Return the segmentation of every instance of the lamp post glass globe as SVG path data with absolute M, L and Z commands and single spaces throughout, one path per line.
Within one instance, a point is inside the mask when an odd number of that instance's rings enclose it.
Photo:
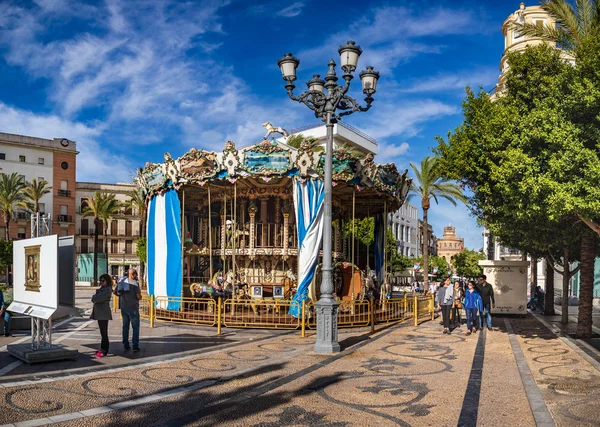
M 338 52 L 340 56 L 340 65 L 343 71 L 347 73 L 351 73 L 355 71 L 358 63 L 358 60 L 363 50 L 353 42 L 355 41 L 349 40 L 346 45 L 339 47 Z
M 368 66 L 365 70 L 361 72 L 359 76 L 360 76 L 363 88 L 363 93 L 369 96 L 376 92 L 376 87 L 379 76 L 379 72 L 374 71 L 373 66 Z
M 307 82 L 307 86 L 309 91 L 312 91 L 319 92 L 323 93 L 325 81 L 321 79 L 319 74 L 313 74 L 313 79 Z
M 278 65 L 282 73 L 283 79 L 290 82 L 296 80 L 296 70 L 299 65 L 300 61 L 291 54 L 293 53 L 287 53 L 278 61 Z

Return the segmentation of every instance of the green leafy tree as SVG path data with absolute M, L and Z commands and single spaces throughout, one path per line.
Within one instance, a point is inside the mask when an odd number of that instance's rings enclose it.
M 0 175 L 0 213 L 4 216 L 5 228 L 5 240 L 10 240 L 10 223 L 15 209 L 26 207 L 25 201 L 26 201 L 25 193 L 23 191 L 25 184 L 22 175 L 15 172 L 9 175 L 2 173 Z
M 102 221 L 104 229 L 104 252 L 108 255 L 108 227 L 109 221 L 113 219 L 117 214 L 119 214 L 122 206 L 121 202 L 117 200 L 115 194 L 111 193 L 104 193 L 103 208 L 100 213 L 99 217 Z
M 145 262 L 146 258 L 147 250 L 147 239 L 144 237 L 142 237 L 137 240 L 136 245 L 136 255 L 142 263 Z
M 421 206 L 423 210 L 423 228 L 424 232 L 423 241 L 428 243 L 428 212 L 431 206 L 431 198 L 438 204 L 440 199 L 446 199 L 456 207 L 458 201 L 466 202 L 466 198 L 463 194 L 462 190 L 458 185 L 443 177 L 438 157 L 427 156 L 421 162 L 420 167 L 411 162 L 410 165 L 416 178 L 411 185 L 409 199 L 413 197 L 417 197 L 421 199 Z M 423 248 L 423 266 L 424 270 L 428 270 L 429 260 L 428 246 L 426 243 Z M 424 288 L 428 290 L 428 276 L 424 275 Z
M 32 213 L 37 214 L 39 211 L 39 204 L 42 197 L 46 195 L 51 193 L 52 186 L 45 180 L 38 180 L 34 178 L 30 182 L 26 182 L 23 191 L 25 195 L 25 202 L 28 208 Z
M 319 142 L 316 138 L 312 137 L 306 137 L 302 134 L 290 135 L 286 141 L 287 145 L 297 149 L 301 147 L 302 143 L 306 141 L 309 145 L 313 152 L 324 152 L 325 150 L 323 146 Z
M 591 293 L 593 289 L 593 276 L 584 278 L 589 269 L 584 269 L 584 249 L 593 251 L 585 259 L 594 259 L 595 237 L 584 228 L 578 218 L 595 218 L 600 210 L 600 164 L 596 142 L 589 141 L 589 134 L 576 114 L 582 102 L 590 101 L 577 90 L 580 80 L 579 70 L 561 59 L 560 52 L 546 45 L 526 49 L 524 54 L 510 53 L 508 60 L 510 67 L 506 77 L 506 91 L 493 103 L 484 91 L 476 94 L 467 88 L 467 97 L 463 104 L 464 122 L 444 142 L 441 138 L 435 151 L 441 158 L 442 167 L 446 176 L 458 180 L 472 191 L 470 206 L 473 213 L 506 245 L 531 254 L 535 258 L 553 253 L 565 254 L 579 241 L 581 245 L 581 288 L 578 331 L 580 337 L 591 335 Z M 548 302 L 547 313 L 553 313 L 552 283 L 548 283 L 547 298 Z M 600 102 L 591 90 L 587 96 Z
M 448 271 L 450 271 L 450 266 L 444 257 L 436 256 L 429 256 L 428 274 L 435 274 L 436 280 L 440 280 L 448 276 Z M 414 258 L 412 264 L 416 263 L 420 263 L 422 270 L 422 272 L 425 271 L 424 264 L 424 259 L 422 256 Z M 437 267 L 437 273 L 434 272 Z
M 479 266 L 478 261 L 486 259 L 484 252 L 479 252 L 467 249 L 464 249 L 460 252 L 452 257 L 452 264 L 459 276 L 473 278 L 480 276 L 483 272 L 482 268 Z

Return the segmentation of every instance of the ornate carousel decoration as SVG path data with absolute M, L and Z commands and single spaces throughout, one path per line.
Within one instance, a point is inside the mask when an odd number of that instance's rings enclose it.
M 296 148 L 285 144 L 289 136 L 286 130 L 265 122 L 267 134 L 263 141 L 239 150 L 232 141 L 227 141 L 222 152 L 212 152 L 193 148 L 176 160 L 167 152 L 163 164 L 148 163 L 138 171 L 135 180 L 148 200 L 147 248 L 148 256 L 148 290 L 151 295 L 171 298 L 216 295 L 238 300 L 249 299 L 253 301 L 265 299 L 314 298 L 319 274 L 319 259 L 308 261 L 305 252 L 307 246 L 320 246 L 320 241 L 305 241 L 312 227 L 318 230 L 319 224 L 306 216 L 311 208 L 318 214 L 323 177 L 324 153 L 315 151 L 306 139 Z M 333 205 L 335 218 L 333 238 L 336 296 L 341 302 L 364 298 L 372 285 L 371 266 L 381 278 L 381 260 L 369 261 L 376 251 L 358 256 L 349 226 L 355 218 L 376 217 L 376 224 L 385 224 L 387 213 L 397 210 L 404 202 L 410 186 L 406 171 L 401 174 L 393 163 L 377 165 L 373 154 L 362 152 L 355 148 L 340 146 L 333 152 Z M 169 303 L 166 310 L 182 310 L 182 304 Z M 282 140 L 266 139 L 274 133 L 283 134 Z

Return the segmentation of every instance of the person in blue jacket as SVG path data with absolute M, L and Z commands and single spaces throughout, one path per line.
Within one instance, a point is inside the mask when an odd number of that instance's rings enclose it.
M 465 295 L 463 306 L 465 308 L 467 321 L 467 330 L 466 335 L 470 335 L 472 333 L 476 333 L 478 320 L 477 317 L 477 313 L 483 311 L 483 305 L 481 297 L 475 288 L 475 285 L 473 281 L 468 281 L 468 288 Z

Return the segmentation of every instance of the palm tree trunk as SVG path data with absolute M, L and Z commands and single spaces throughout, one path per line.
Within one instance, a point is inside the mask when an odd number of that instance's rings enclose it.
M 428 209 L 424 208 L 423 211 L 423 226 L 424 232 L 423 230 L 424 238 L 423 253 L 423 257 L 424 269 L 423 267 L 424 283 L 423 288 L 426 292 L 429 288 L 429 256 L 428 249 L 429 251 L 428 244 L 429 240 L 428 231 Z
M 562 287 L 561 316 L 561 323 L 566 324 L 568 323 L 568 302 L 569 284 L 570 278 L 569 255 L 569 251 L 566 246 L 563 251 L 563 268 Z
M 104 252 L 106 256 L 107 260 L 108 258 L 108 238 L 107 240 L 108 232 L 108 222 L 107 220 L 102 222 L 104 222 Z
M 530 294 L 531 299 L 535 296 L 537 288 L 537 259 L 532 256 L 531 259 L 531 275 Z
M 5 239 L 6 241 L 10 241 L 10 214 L 8 213 L 6 214 L 5 215 Z
M 554 306 L 554 270 L 552 265 L 552 261 L 547 256 L 546 260 L 545 287 L 544 315 L 555 315 Z
M 596 242 L 596 235 L 586 230 L 581 237 L 581 250 L 580 263 L 581 261 L 580 276 L 579 305 L 578 315 L 577 338 L 592 338 L 592 320 L 593 298 L 594 274 L 594 269 Z
M 98 286 L 98 258 L 97 260 L 98 252 L 98 217 L 95 217 L 94 220 L 95 227 L 94 234 L 94 246 L 93 273 L 93 282 L 94 286 Z

